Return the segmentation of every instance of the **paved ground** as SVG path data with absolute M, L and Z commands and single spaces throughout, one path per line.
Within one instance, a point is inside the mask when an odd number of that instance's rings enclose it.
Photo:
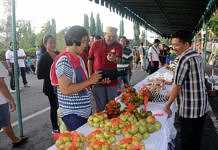
M 53 144 L 53 143 L 50 137 L 51 135 L 51 127 L 49 119 L 49 108 L 48 110 L 49 104 L 47 98 L 42 93 L 42 82 L 36 79 L 35 75 L 28 75 L 28 81 L 30 81 L 31 87 L 29 88 L 23 88 L 21 92 L 22 106 L 22 113 L 25 120 L 23 124 L 24 124 L 24 135 L 29 137 L 29 142 L 22 147 L 13 150 L 44 150 Z M 212 113 L 212 117 L 208 117 L 205 125 L 204 134 L 204 141 L 202 144 L 202 150 L 217 150 L 218 144 L 218 122 Z M 11 150 L 11 145 L 9 140 L 1 131 L 0 136 L 0 150 Z M 139 70 L 135 70 L 133 73 L 132 83 L 133 85 L 145 78 L 146 74 Z M 11 116 L 12 123 L 15 123 L 14 129 L 17 133 L 17 127 L 15 122 L 16 120 L 16 113 L 12 113 Z M 22 82 L 21 85 L 22 87 Z

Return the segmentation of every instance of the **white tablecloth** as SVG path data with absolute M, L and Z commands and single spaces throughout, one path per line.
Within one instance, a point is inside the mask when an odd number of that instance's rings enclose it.
M 174 121 L 174 116 L 168 118 L 166 114 L 162 115 L 164 116 L 156 116 L 157 120 L 161 122 L 162 126 L 162 128 L 158 131 L 150 135 L 150 137 L 144 141 L 145 146 L 146 150 L 167 150 L 168 148 L 168 144 L 171 140 L 175 138 L 176 132 L 176 131 L 173 125 Z M 148 82 L 148 78 L 154 77 L 160 75 L 160 74 L 164 76 L 167 80 L 171 80 L 172 78 L 172 73 L 169 71 L 163 68 L 161 68 L 156 72 L 140 82 L 134 86 L 137 90 L 138 89 L 144 84 L 147 82 Z M 149 102 L 148 105 L 147 109 L 152 111 L 154 114 L 157 113 L 164 112 L 162 111 L 164 104 L 165 103 L 155 103 Z M 86 124 L 76 130 L 85 135 L 87 135 L 93 131 L 95 129 Z M 52 147 L 48 148 L 48 150 L 56 150 L 56 147 L 53 145 Z M 174 105 L 172 105 L 172 110 L 174 111 L 176 110 L 176 106 Z M 171 89 L 170 88 L 168 85 L 167 90 Z

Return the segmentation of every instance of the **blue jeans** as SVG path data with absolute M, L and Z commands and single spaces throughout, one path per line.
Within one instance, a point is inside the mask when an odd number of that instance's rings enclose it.
M 70 115 L 65 115 L 67 116 L 62 117 L 62 119 L 65 124 L 65 127 L 66 125 L 68 131 L 73 131 L 80 127 L 86 123 L 87 123 L 87 118 L 84 118 L 75 114 L 68 114 Z

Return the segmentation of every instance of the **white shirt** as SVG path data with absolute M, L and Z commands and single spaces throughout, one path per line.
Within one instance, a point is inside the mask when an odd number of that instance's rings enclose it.
M 159 56 L 160 52 L 159 48 L 154 47 L 156 46 L 151 46 L 148 51 L 148 58 L 150 62 L 152 57 L 152 61 L 159 61 Z
M 11 61 L 10 62 L 10 63 L 14 63 L 14 52 L 11 50 L 7 50 L 5 54 L 6 61 L 7 60 Z M 23 49 L 19 49 L 18 51 L 17 49 L 17 56 L 20 57 L 25 57 L 26 55 Z M 18 63 L 19 67 L 25 67 L 25 59 L 18 59 Z
M 8 73 L 8 72 L 5 67 L 4 67 L 2 63 L 0 63 L 0 78 L 4 78 L 7 77 Z M 7 103 L 6 99 L 1 92 L 0 90 L 0 105 Z

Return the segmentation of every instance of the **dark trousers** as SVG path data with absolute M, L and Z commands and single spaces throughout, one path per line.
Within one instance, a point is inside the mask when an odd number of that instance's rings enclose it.
M 13 90 L 15 90 L 15 84 L 14 71 L 14 66 L 15 65 L 11 64 L 12 70 L 9 74 L 10 76 L 10 88 Z
M 26 73 L 26 68 L 24 67 L 20 67 L 20 69 L 22 80 L 24 85 L 27 84 Z
M 57 111 L 58 109 L 58 102 L 57 95 L 53 93 L 50 93 L 47 95 L 49 100 L 50 106 L 50 118 L 52 126 L 52 129 L 55 130 L 59 130 L 58 121 Z
M 203 128 L 206 117 L 206 115 L 202 116 L 204 117 L 196 118 L 188 118 L 178 117 L 179 129 L 177 133 L 177 140 L 180 140 L 180 142 L 178 141 L 176 141 L 176 150 L 200 150 L 202 136 Z
M 155 72 L 159 69 L 159 61 L 153 61 L 153 65 L 152 67 L 151 62 L 149 62 L 148 69 L 148 73 L 151 74 Z
M 67 115 L 63 117 L 62 118 L 63 121 L 66 126 L 68 131 L 73 131 L 80 127 L 86 123 L 87 123 L 87 118 L 84 118 L 75 114 L 71 114 Z
M 15 90 L 15 83 L 14 68 L 14 64 L 11 64 L 12 70 L 9 75 L 10 75 L 10 88 L 13 90 Z M 26 73 L 26 68 L 24 67 L 19 67 L 21 68 L 17 70 L 19 71 L 18 73 L 18 75 L 20 71 L 21 74 L 22 80 L 24 85 L 27 84 Z

